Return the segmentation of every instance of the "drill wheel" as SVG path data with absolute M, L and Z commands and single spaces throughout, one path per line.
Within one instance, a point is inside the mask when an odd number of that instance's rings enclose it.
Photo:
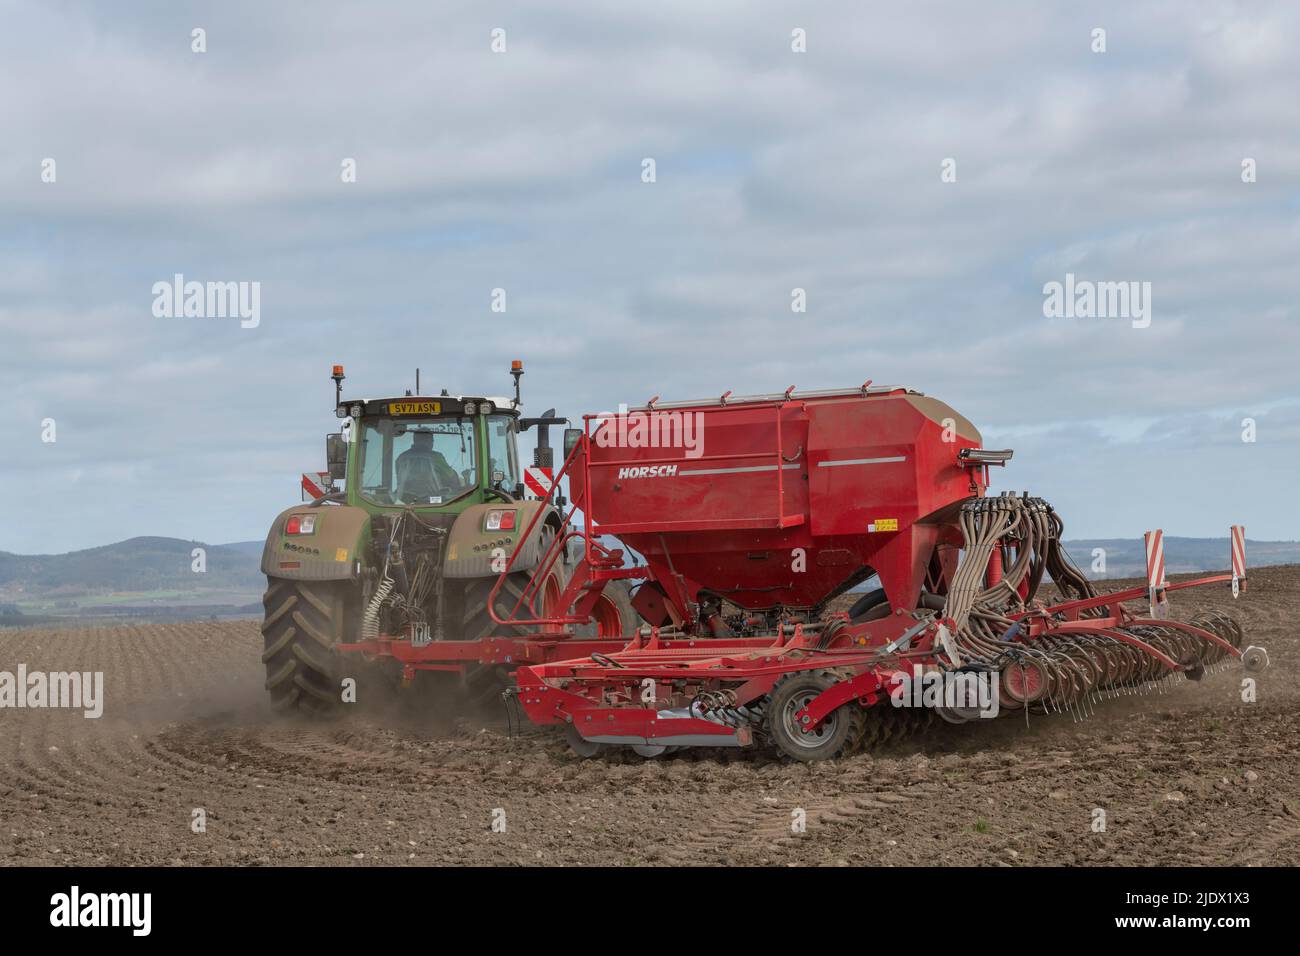
M 769 696 L 765 712 L 765 732 L 781 755 L 798 762 L 810 762 L 846 756 L 861 744 L 866 726 L 866 713 L 854 699 L 833 710 L 815 730 L 805 733 L 796 714 L 824 691 L 844 678 L 845 674 L 832 670 L 818 670 L 788 674 L 778 681 Z
M 566 741 L 575 755 L 584 760 L 601 756 L 607 749 L 607 745 L 601 743 L 588 740 L 579 733 L 574 725 L 570 723 L 565 728 L 565 735 Z

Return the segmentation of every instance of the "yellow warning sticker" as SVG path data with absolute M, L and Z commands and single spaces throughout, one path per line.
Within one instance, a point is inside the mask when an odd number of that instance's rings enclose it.
M 867 532 L 894 532 L 898 531 L 898 518 L 887 518 L 885 519 L 876 519 L 868 525 Z
M 337 548 L 335 555 L 335 562 L 346 562 L 348 559 L 348 552 L 346 548 Z

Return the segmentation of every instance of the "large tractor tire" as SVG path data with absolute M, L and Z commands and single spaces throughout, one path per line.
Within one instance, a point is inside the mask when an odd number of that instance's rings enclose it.
M 522 625 L 498 624 L 489 613 L 488 605 L 497 577 L 469 581 L 465 591 L 459 639 L 474 641 L 491 636 L 522 636 L 530 631 Z M 536 611 L 523 604 L 514 615 L 525 620 L 538 616 L 549 616 L 555 613 L 555 605 L 563 588 L 562 575 L 553 568 L 549 579 L 542 589 Z M 526 571 L 509 574 L 496 599 L 497 616 L 508 618 L 530 582 L 532 574 Z
M 524 604 L 514 611 L 534 575 L 532 570 L 510 573 L 496 598 L 496 612 L 502 618 L 516 617 L 526 621 L 535 617 L 559 616 L 558 602 L 571 569 L 561 560 L 552 565 L 533 609 Z M 532 630 L 524 625 L 497 624 L 487 607 L 498 577 L 467 580 L 461 606 L 460 633 L 448 635 L 453 639 L 477 641 L 490 636 L 507 637 L 527 635 Z M 485 706 L 497 700 L 510 683 L 510 671 L 504 665 L 471 667 L 465 674 L 464 688 L 469 704 L 477 706 Z M 543 539 L 542 553 L 546 552 L 550 540 Z M 549 529 L 542 534 L 553 536 Z
M 265 610 L 262 631 L 264 639 L 263 661 L 266 666 L 266 687 L 277 711 L 325 716 L 337 711 L 341 702 L 339 658 L 333 647 L 343 636 L 347 610 L 347 585 L 339 582 L 311 582 L 269 578 L 263 601 Z
M 594 622 L 577 626 L 576 635 L 583 637 L 616 638 L 631 637 L 632 633 L 641 623 L 641 618 L 633 606 L 629 587 L 624 580 L 608 581 L 592 611 Z
M 630 635 L 639 622 L 625 581 L 612 581 L 607 584 L 593 612 L 596 622 L 578 626 L 574 632 L 581 637 L 622 637 Z M 497 624 L 488 611 L 488 603 L 497 577 L 469 581 L 465 590 L 459 639 L 478 640 L 491 636 L 525 636 L 535 629 L 522 625 Z M 559 601 L 573 569 L 563 561 L 558 561 L 548 570 L 548 579 L 541 588 L 533 610 L 523 605 L 514 616 L 526 620 L 538 617 L 559 617 L 562 612 Z M 465 690 L 471 704 L 485 705 L 495 701 L 511 682 L 510 670 L 502 665 L 471 668 L 465 675 Z M 497 596 L 496 606 L 498 617 L 508 618 L 533 578 L 533 571 L 521 571 L 509 575 Z M 543 542 L 544 554 L 548 542 Z
M 605 587 L 592 613 L 594 622 L 576 626 L 575 634 L 580 637 L 629 637 L 641 621 L 632 604 L 629 590 L 623 581 L 610 581 Z M 462 639 L 476 640 L 489 636 L 522 636 L 531 629 L 516 625 L 500 625 L 493 620 L 486 607 L 496 578 L 472 581 L 465 593 Z M 564 574 L 553 568 L 550 579 L 542 590 L 538 615 L 523 606 L 517 616 L 523 618 L 560 616 L 558 601 L 568 576 L 567 568 Z M 509 616 L 531 578 L 531 572 L 519 572 L 508 577 L 497 598 L 497 614 L 504 618 Z

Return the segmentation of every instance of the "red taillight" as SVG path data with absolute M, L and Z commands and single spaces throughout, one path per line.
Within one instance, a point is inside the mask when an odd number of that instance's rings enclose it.
M 316 515 L 292 515 L 286 520 L 284 532 L 289 535 L 309 535 L 314 534 L 315 529 Z
M 513 530 L 515 526 L 515 521 L 516 511 L 505 511 L 501 517 L 500 530 Z

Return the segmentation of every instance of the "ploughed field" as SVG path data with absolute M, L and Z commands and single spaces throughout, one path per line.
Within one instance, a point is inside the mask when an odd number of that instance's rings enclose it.
M 0 708 L 0 862 L 15 864 L 734 864 L 1231 865 L 1300 864 L 1300 723 L 1295 616 L 1300 609 L 1300 565 L 1252 570 L 1248 593 L 1234 603 L 1224 585 L 1170 596 L 1177 618 L 1218 607 L 1239 617 L 1249 643 L 1267 646 L 1272 666 L 1258 678 L 1258 702 L 1242 703 L 1240 667 L 1231 665 L 1195 685 L 1177 676 L 1162 692 L 1103 701 L 1086 722 L 1064 715 L 979 720 L 838 762 L 795 766 L 751 752 L 689 752 L 649 761 L 632 755 L 585 761 L 573 756 L 556 731 L 526 727 L 511 734 L 504 717 L 445 725 L 364 708 L 319 726 L 274 717 L 265 701 L 257 622 L 165 624 L 107 628 L 0 630 L 0 671 L 103 671 L 105 702 L 101 719 L 66 710 Z M 195 811 L 202 809 L 205 832 L 195 832 Z M 1095 832 L 1098 809 L 1105 812 L 1105 832 Z

